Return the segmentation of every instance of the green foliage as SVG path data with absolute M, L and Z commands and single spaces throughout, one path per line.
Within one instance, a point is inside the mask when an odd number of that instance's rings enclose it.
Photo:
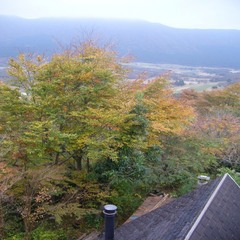
M 24 238 L 24 233 L 19 233 L 15 235 L 4 239 L 5 240 L 23 240 Z
M 57 224 L 59 224 L 63 222 L 66 216 L 71 217 L 77 220 L 78 220 L 84 217 L 86 213 L 94 213 L 98 212 L 97 210 L 93 209 L 85 209 L 80 207 L 82 206 L 78 203 L 62 203 L 64 204 L 59 204 L 56 206 L 47 206 L 45 209 L 55 217 L 55 220 Z
M 235 170 L 229 168 L 223 167 L 221 168 L 219 168 L 218 171 L 218 175 L 221 176 L 226 173 L 227 173 L 235 180 L 238 185 L 240 185 L 240 173 L 235 171 Z
M 122 194 L 121 194 L 117 192 L 113 191 L 111 196 L 110 196 L 108 200 L 110 203 L 114 203 L 118 208 L 118 218 L 117 216 L 118 221 L 122 223 L 122 222 L 126 221 L 128 217 L 132 215 L 133 213 L 141 203 L 142 203 L 143 199 L 139 194 L 135 193 L 134 192 L 130 193 L 128 191 Z M 121 187 L 128 187 L 126 183 L 121 185 L 123 186 Z
M 66 235 L 66 231 L 63 230 L 65 229 L 51 230 L 50 230 L 40 227 L 31 232 L 31 239 L 34 240 L 66 240 L 68 239 Z
M 5 219 L 4 233 L 3 237 L 4 236 L 7 238 L 5 239 L 10 239 L 14 237 L 16 238 L 23 239 L 23 235 L 24 228 L 23 230 L 22 222 L 18 215 L 14 214 L 16 213 L 11 213 L 11 211 L 13 211 L 12 207 L 6 211 L 8 214 Z
M 197 186 L 196 175 L 194 179 L 193 176 L 182 176 L 181 180 L 180 178 L 180 183 L 177 188 L 173 191 L 171 193 L 172 196 L 178 197 L 183 195 L 189 192 L 194 189 Z
M 101 215 L 100 217 L 100 214 L 99 214 L 88 213 L 84 215 L 84 222 L 85 222 L 88 229 L 98 229 L 98 230 L 102 227 L 103 223 L 103 219 Z

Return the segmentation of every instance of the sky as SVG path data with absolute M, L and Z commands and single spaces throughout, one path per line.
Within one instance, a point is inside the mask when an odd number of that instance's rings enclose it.
M 163 24 L 169 26 L 178 28 L 209 29 L 240 29 L 240 0 L 0 0 L 0 15 L 12 15 L 27 18 L 54 17 L 73 17 L 71 18 L 81 17 L 119 18 L 128 19 L 139 19 Z

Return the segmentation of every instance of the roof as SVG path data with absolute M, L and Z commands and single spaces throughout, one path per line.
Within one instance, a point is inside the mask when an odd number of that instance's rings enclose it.
M 191 240 L 215 240 L 213 239 L 222 240 L 240 240 L 240 188 L 228 174 L 223 175 L 225 176 L 216 179 L 179 198 L 136 219 L 119 227 L 115 232 L 115 240 Z
M 151 196 L 147 197 L 143 203 L 134 213 L 126 222 L 126 223 L 131 221 L 141 216 L 146 214 L 147 213 L 152 211 L 166 204 L 172 200 L 172 198 L 168 195 L 170 194 L 163 194 L 159 196 L 154 194 Z

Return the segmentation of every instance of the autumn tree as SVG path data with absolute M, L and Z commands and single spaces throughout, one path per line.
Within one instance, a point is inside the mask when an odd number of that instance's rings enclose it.
M 8 202 L 10 198 L 8 194 L 8 192 L 15 183 L 18 182 L 21 177 L 22 174 L 17 169 L 10 167 L 5 163 L 4 162 L 0 162 L 0 186 L 1 184 L 0 191 L 0 237 L 3 238 L 5 237 L 6 233 L 6 224 L 5 224 L 7 213 L 7 208 Z
M 240 143 L 239 134 L 239 123 L 240 85 L 238 82 L 223 89 L 214 90 L 210 92 L 205 92 L 199 93 L 192 91 L 184 91 L 181 97 L 196 109 L 197 115 L 196 119 L 190 129 L 188 130 L 189 136 L 193 136 L 201 142 L 203 151 L 207 154 L 212 154 L 217 160 L 218 164 L 230 167 L 234 169 L 239 169 L 239 141 Z
M 50 166 L 52 167 L 44 167 L 32 168 L 24 172 L 16 173 L 16 169 L 10 170 L 13 172 L 14 170 L 15 177 L 8 173 L 3 175 L 3 180 L 11 179 L 3 185 L 6 185 L 5 194 L 11 201 L 12 209 L 14 209 L 16 214 L 20 215 L 23 223 L 24 231 L 24 239 L 28 240 L 31 239 L 30 234 L 34 227 L 43 219 L 45 215 L 50 213 L 47 206 L 51 205 L 53 195 L 56 190 L 56 182 L 63 181 L 63 169 L 56 167 Z
M 166 139 L 171 139 L 171 136 L 180 136 L 185 127 L 189 125 L 194 115 L 192 107 L 186 108 L 182 102 L 174 98 L 166 80 L 164 77 L 159 77 L 149 82 L 142 80 L 132 82 L 128 82 L 128 88 L 127 92 L 132 92 L 135 97 L 131 99 L 132 103 L 130 114 L 132 114 L 128 119 L 127 123 L 132 122 L 128 126 L 123 126 L 121 138 L 123 144 L 119 150 L 119 161 L 116 163 L 112 163 L 107 158 L 105 162 L 96 165 L 96 170 L 98 174 L 103 171 L 105 176 L 109 178 L 112 185 L 119 189 L 119 194 L 118 199 L 114 198 L 121 207 L 121 199 L 125 197 L 131 198 L 131 194 L 136 191 L 141 192 L 141 188 L 146 193 L 160 183 L 168 181 L 171 178 L 163 177 L 167 174 L 172 176 L 172 169 L 176 169 L 175 173 L 179 175 L 183 165 L 181 159 L 174 159 L 169 166 L 165 168 L 169 158 L 164 158 L 166 150 Z M 177 184 L 173 180 L 172 185 Z M 124 193 L 120 190 L 124 188 Z M 182 167 L 177 168 L 178 164 Z M 134 200 L 138 202 L 139 198 Z M 172 163 L 172 168 L 169 168 Z M 103 179 L 100 174 L 100 179 Z M 187 164 L 187 160 L 184 164 Z
M 61 54 L 56 54 L 48 61 L 39 56 L 36 57 L 20 55 L 17 60 L 10 59 L 9 75 L 13 77 L 13 81 L 22 93 L 21 96 L 16 96 L 16 100 L 21 107 L 13 106 L 17 109 L 20 109 L 22 116 L 18 113 L 19 119 L 15 118 L 12 122 L 19 120 L 20 127 L 18 131 L 19 135 L 15 147 L 17 151 L 15 155 L 22 158 L 27 162 L 34 162 L 43 161 L 57 164 L 74 161 L 76 169 L 80 170 L 83 166 L 83 160 L 89 169 L 90 162 L 103 157 L 116 158 L 116 144 L 114 135 L 118 134 L 120 125 L 123 124 L 127 115 L 127 110 L 116 97 L 121 88 L 120 86 L 123 79 L 124 73 L 123 68 L 117 62 L 116 57 L 114 52 L 108 49 L 97 47 L 90 41 L 74 49 L 68 50 Z M 4 108 L 9 110 L 11 102 Z M 20 133 L 21 126 L 25 130 Z
M 90 164 L 102 158 L 117 159 L 117 150 L 121 144 L 119 141 L 120 129 L 128 117 L 129 108 L 120 98 L 124 73 L 121 66 L 117 61 L 115 53 L 111 49 L 97 47 L 93 42 L 89 41 L 76 48 L 65 51 L 61 54 L 55 54 L 50 60 L 39 56 L 20 54 L 17 60 L 11 59 L 9 63 L 9 74 L 12 78 L 12 87 L 2 84 L 0 86 L 0 103 L 1 121 L 0 125 L 1 143 L 1 160 L 18 170 L 25 176 L 20 180 L 7 193 L 13 197 L 20 206 L 18 209 L 24 224 L 26 240 L 34 226 L 37 214 L 43 202 L 37 201 L 40 192 L 48 183 L 54 175 L 49 176 L 47 169 L 56 169 L 59 164 L 67 167 L 62 173 L 63 177 L 67 168 L 80 170 L 84 168 L 90 169 Z M 72 214 L 62 201 L 62 211 L 58 207 L 57 213 Z M 73 208 L 75 202 L 71 203 L 72 209 L 82 210 L 81 206 Z M 50 206 L 47 210 L 54 212 Z M 75 178 L 71 173 L 68 177 Z

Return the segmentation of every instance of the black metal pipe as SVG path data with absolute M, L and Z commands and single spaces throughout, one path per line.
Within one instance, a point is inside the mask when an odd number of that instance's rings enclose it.
M 103 211 L 105 219 L 105 240 L 114 240 L 114 224 L 115 216 L 117 212 L 117 207 L 114 205 L 108 204 L 110 205 L 105 205 Z

